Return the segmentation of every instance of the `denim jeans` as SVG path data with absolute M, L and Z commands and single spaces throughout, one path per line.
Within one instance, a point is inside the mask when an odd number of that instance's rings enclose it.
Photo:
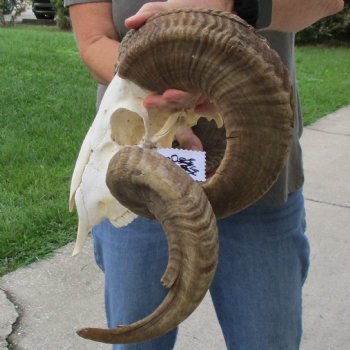
M 299 350 L 302 328 L 302 286 L 306 278 L 309 262 L 309 245 L 305 233 L 305 216 L 303 196 L 300 190 L 290 195 L 287 202 L 281 205 L 255 205 L 239 213 L 218 221 L 219 233 L 219 264 L 210 292 L 228 350 Z M 106 220 L 93 229 L 96 262 L 105 273 L 105 298 L 107 319 L 109 327 L 114 327 L 119 324 L 127 324 L 142 318 L 152 312 L 163 300 L 167 292 L 159 282 L 167 264 L 167 243 L 166 238 L 158 222 L 138 218 L 126 227 L 117 229 Z M 114 345 L 113 350 L 172 350 L 175 344 L 177 329 L 161 337 L 141 344 L 127 345 Z

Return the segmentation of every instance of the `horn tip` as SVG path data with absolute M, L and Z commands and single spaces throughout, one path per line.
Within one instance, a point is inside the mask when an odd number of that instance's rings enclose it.
M 81 337 L 86 339 L 88 338 L 89 330 L 88 328 L 83 328 L 76 331 L 76 333 Z

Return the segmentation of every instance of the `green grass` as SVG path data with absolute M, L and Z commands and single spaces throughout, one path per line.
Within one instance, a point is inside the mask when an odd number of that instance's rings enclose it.
M 74 239 L 76 227 L 76 215 L 69 213 L 67 208 L 70 179 L 79 147 L 95 113 L 94 99 L 96 85 L 79 59 L 72 34 L 56 31 L 51 29 L 3 28 L 0 33 L 0 162 L 0 275 L 46 255 L 56 248 Z
M 343 106 L 350 104 L 350 47 L 342 47 L 302 46 L 297 48 L 296 56 L 297 68 L 297 76 L 305 125 L 307 125 Z
M 60 32 L 52 28 L 26 27 L 0 28 L 0 202 L 0 275 L 41 258 L 47 255 L 55 249 L 74 239 L 76 230 L 77 220 L 76 215 L 68 212 L 68 200 L 70 180 L 77 155 L 82 141 L 95 113 L 95 84 L 77 55 L 75 42 L 71 33 Z M 343 48 L 301 47 L 297 49 L 298 76 L 305 118 L 309 122 L 350 103 L 350 70 L 350 49 Z

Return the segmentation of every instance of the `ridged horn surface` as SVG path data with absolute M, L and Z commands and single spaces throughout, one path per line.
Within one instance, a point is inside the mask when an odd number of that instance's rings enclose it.
M 159 220 L 167 234 L 169 247 L 169 263 L 162 280 L 163 285 L 171 289 L 164 301 L 151 315 L 130 325 L 109 329 L 86 328 L 78 332 L 82 337 L 108 343 L 128 343 L 139 342 L 162 335 L 183 321 L 199 304 L 209 287 L 215 272 L 218 252 L 216 217 L 223 217 L 247 207 L 261 197 L 273 184 L 283 166 L 290 147 L 294 116 L 291 86 L 289 81 L 288 74 L 279 57 L 255 31 L 238 17 L 224 12 L 200 9 L 183 9 L 157 15 L 148 20 L 146 24 L 137 30 L 131 30 L 122 42 L 117 70 L 118 74 L 144 88 L 161 93 L 169 88 L 202 93 L 215 103 L 224 121 L 224 133 L 214 134 L 219 142 L 204 141 L 206 147 L 218 147 L 212 153 L 214 174 L 200 186 L 169 160 L 150 150 L 144 150 L 136 146 L 124 148 L 113 157 L 107 173 L 107 185 L 119 202 L 138 214 Z M 210 139 L 213 131 L 212 125 L 197 128 L 197 132 Z
M 202 188 L 196 183 L 179 167 L 175 165 L 168 159 L 151 150 L 141 148 L 137 146 L 132 146 L 121 149 L 111 160 L 107 174 L 107 184 L 114 196 L 123 204 L 127 206 L 136 213 L 145 211 L 144 205 L 162 225 L 167 235 L 169 247 L 169 260 L 167 268 L 162 278 L 162 284 L 170 289 L 162 304 L 149 316 L 132 324 L 111 329 L 86 328 L 78 331 L 79 336 L 89 339 L 112 344 L 141 342 L 162 335 L 176 326 L 191 314 L 201 301 L 209 287 L 215 273 L 218 255 L 218 245 L 216 219 L 209 202 Z
M 249 206 L 260 198 L 273 185 L 285 163 L 291 142 L 294 117 L 292 91 L 287 70 L 282 63 L 278 54 L 269 47 L 266 40 L 257 35 L 253 29 L 237 16 L 220 11 L 200 9 L 182 9 L 153 16 L 141 29 L 129 31 L 122 43 L 118 62 L 117 71 L 122 78 L 126 78 L 147 89 L 161 93 L 170 87 L 191 92 L 201 92 L 216 104 L 224 120 L 226 143 L 223 159 L 213 175 L 202 185 L 218 218 L 227 216 Z

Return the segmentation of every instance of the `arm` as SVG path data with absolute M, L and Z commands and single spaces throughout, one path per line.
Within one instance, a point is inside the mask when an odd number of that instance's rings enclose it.
M 250 9 L 249 3 L 259 4 L 255 7 L 258 12 L 256 16 L 254 14 L 250 16 L 266 30 L 289 31 L 297 31 L 305 28 L 322 18 L 336 13 L 342 10 L 344 4 L 343 0 L 250 0 L 204 0 L 200 1 L 196 0 L 170 0 L 163 2 L 155 2 L 147 3 L 133 16 L 126 19 L 125 23 L 128 28 L 136 28 L 142 25 L 149 17 L 158 12 L 183 7 L 193 8 L 198 7 L 204 7 L 224 10 L 231 12 Z M 162 95 L 149 95 L 144 101 L 145 106 L 157 106 L 162 107 L 169 106 L 186 107 L 190 102 L 205 114 L 206 110 L 205 107 L 209 107 L 208 113 L 212 112 L 213 106 L 208 103 L 203 103 L 203 99 L 200 95 L 192 96 L 187 93 L 174 90 L 168 90 Z M 259 15 L 265 17 L 259 19 Z
M 241 15 L 240 10 L 254 18 L 254 14 L 249 13 L 251 6 L 255 6 L 257 11 L 256 18 L 259 28 L 263 27 L 268 30 L 275 30 L 285 32 L 294 32 L 299 31 L 311 25 L 322 18 L 338 13 L 344 8 L 344 0 L 244 0 L 236 1 L 232 0 L 228 1 L 224 0 L 208 0 L 204 1 L 188 0 L 169 0 L 165 2 L 154 2 L 145 4 L 138 12 L 137 14 L 131 17 L 126 20 L 126 26 L 130 28 L 137 28 L 156 12 L 170 10 L 175 8 L 184 7 L 192 8 L 196 7 L 220 9 L 231 12 L 237 10 L 239 15 Z
M 141 7 L 141 9 L 133 16 L 126 19 L 125 23 L 126 27 L 131 28 L 137 28 L 143 24 L 147 19 L 157 12 L 166 11 L 178 8 L 206 8 L 217 9 L 229 12 L 233 12 L 233 4 L 234 0 L 201 0 L 203 1 L 195 0 L 169 0 L 165 2 L 153 2 L 147 3 Z
M 328 16 L 333 15 L 341 11 L 344 6 L 344 0 L 296 0 L 292 1 L 286 0 L 272 0 L 272 12 L 271 25 L 265 29 L 267 29 L 288 32 L 296 32 L 306 28 L 321 19 Z
M 114 75 L 114 70 L 119 48 L 119 41 L 113 24 L 111 3 L 107 2 L 98 2 L 94 3 L 87 3 L 72 5 L 70 7 L 70 16 L 80 55 L 83 61 L 91 72 L 95 80 L 102 84 L 109 84 Z

